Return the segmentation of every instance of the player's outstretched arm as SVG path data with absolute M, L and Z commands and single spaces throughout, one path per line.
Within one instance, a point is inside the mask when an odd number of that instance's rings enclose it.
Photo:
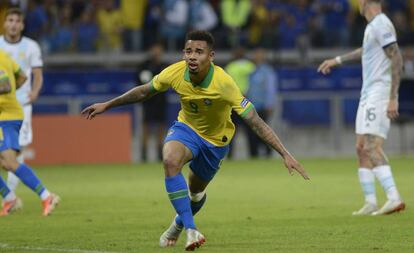
M 115 98 L 111 100 L 101 103 L 97 103 L 89 106 L 82 111 L 81 114 L 86 116 L 87 119 L 92 119 L 99 114 L 103 113 L 111 108 L 119 106 L 124 105 L 140 102 L 144 101 L 149 98 L 156 94 L 156 92 L 151 92 L 151 85 L 152 84 L 149 83 L 139 86 L 138 86 Z
M 271 127 L 266 124 L 257 113 L 255 109 L 252 109 L 244 119 L 246 123 L 264 142 L 270 146 L 280 154 L 284 160 L 285 167 L 286 167 L 291 175 L 295 170 L 302 175 L 303 179 L 310 179 L 306 172 L 299 162 L 297 162 L 295 158 L 291 155 L 281 142 L 277 135 L 271 128 Z
M 389 57 L 391 61 L 392 81 L 390 93 L 390 98 L 387 110 L 387 115 L 391 120 L 395 119 L 399 116 L 398 109 L 399 105 L 398 104 L 398 92 L 400 84 L 401 77 L 403 69 L 403 60 L 397 43 L 394 43 L 384 48 L 385 54 Z
M 358 49 L 344 55 L 335 57 L 335 58 L 325 60 L 320 66 L 319 66 L 317 71 L 325 75 L 329 74 L 330 73 L 332 68 L 347 62 L 353 61 L 361 59 L 362 55 L 362 48 L 358 48 Z

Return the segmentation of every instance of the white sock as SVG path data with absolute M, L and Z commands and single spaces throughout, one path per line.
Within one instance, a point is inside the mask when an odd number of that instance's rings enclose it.
M 40 194 L 40 197 L 42 201 L 47 199 L 50 195 L 50 193 L 47 189 L 43 189 L 45 190 Z
M 400 196 L 396 187 L 394 179 L 391 171 L 391 167 L 388 165 L 381 165 L 383 166 L 378 166 L 373 169 L 373 171 L 376 177 L 380 182 L 380 183 L 386 194 L 389 200 L 398 201 L 400 200 Z
M 17 161 L 20 163 L 24 163 L 24 159 L 25 161 L 24 156 L 21 152 L 20 155 L 17 156 Z
M 190 192 L 190 200 L 194 202 L 198 202 L 203 198 L 206 193 L 206 190 L 202 191 L 204 192 L 196 193 L 194 193 Z
M 359 180 L 365 197 L 365 202 L 377 205 L 376 193 L 375 188 L 375 176 L 372 170 L 367 168 L 359 168 L 358 171 Z
M 16 196 L 14 192 L 12 191 L 10 191 L 4 198 L 3 200 L 6 201 L 10 201 L 16 199 Z
M 20 181 L 20 180 L 14 173 L 9 171 L 8 174 L 7 180 L 7 184 L 10 190 L 11 191 L 15 192 L 16 189 Z M 24 163 L 24 157 L 22 153 L 18 156 L 17 155 L 17 160 L 19 163 L 20 164 Z
M 7 180 L 7 184 L 10 190 L 10 191 L 15 192 L 16 189 L 20 180 L 14 173 L 9 171 L 8 174 Z

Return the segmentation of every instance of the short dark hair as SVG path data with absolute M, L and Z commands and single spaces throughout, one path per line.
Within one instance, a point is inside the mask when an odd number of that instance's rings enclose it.
M 18 8 L 11 8 L 7 10 L 5 17 L 8 17 L 10 15 L 17 15 L 23 18 L 24 18 L 24 15 L 22 10 Z
M 210 32 L 202 30 L 195 30 L 187 33 L 186 37 L 186 41 L 190 40 L 194 40 L 205 41 L 209 47 L 210 49 L 214 49 L 214 42 L 215 44 L 214 38 Z

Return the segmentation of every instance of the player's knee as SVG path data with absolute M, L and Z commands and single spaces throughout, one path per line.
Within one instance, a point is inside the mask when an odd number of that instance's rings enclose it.
M 362 149 L 362 153 L 367 156 L 369 157 L 376 153 L 376 148 L 374 146 L 370 145 L 364 145 Z
M 164 169 L 167 171 L 172 172 L 174 172 L 180 169 L 181 163 L 178 159 L 175 158 L 170 156 L 167 156 L 163 158 Z
M 17 168 L 19 164 L 18 163 L 14 158 L 14 160 L 12 159 L 1 159 L 0 163 L 2 167 L 3 168 L 8 171 L 16 171 Z
M 201 201 L 206 193 L 204 190 L 203 192 L 195 193 L 190 192 L 190 200 L 194 202 L 198 202 Z

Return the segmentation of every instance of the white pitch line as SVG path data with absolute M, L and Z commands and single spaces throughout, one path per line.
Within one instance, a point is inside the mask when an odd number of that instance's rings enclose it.
M 45 251 L 59 252 L 76 253 L 122 253 L 120 252 L 106 251 L 92 250 L 72 249 L 66 249 L 52 248 L 40 247 L 20 246 L 13 246 L 5 243 L 1 243 L 0 241 L 0 249 L 8 249 L 21 250 L 40 251 L 44 252 Z

